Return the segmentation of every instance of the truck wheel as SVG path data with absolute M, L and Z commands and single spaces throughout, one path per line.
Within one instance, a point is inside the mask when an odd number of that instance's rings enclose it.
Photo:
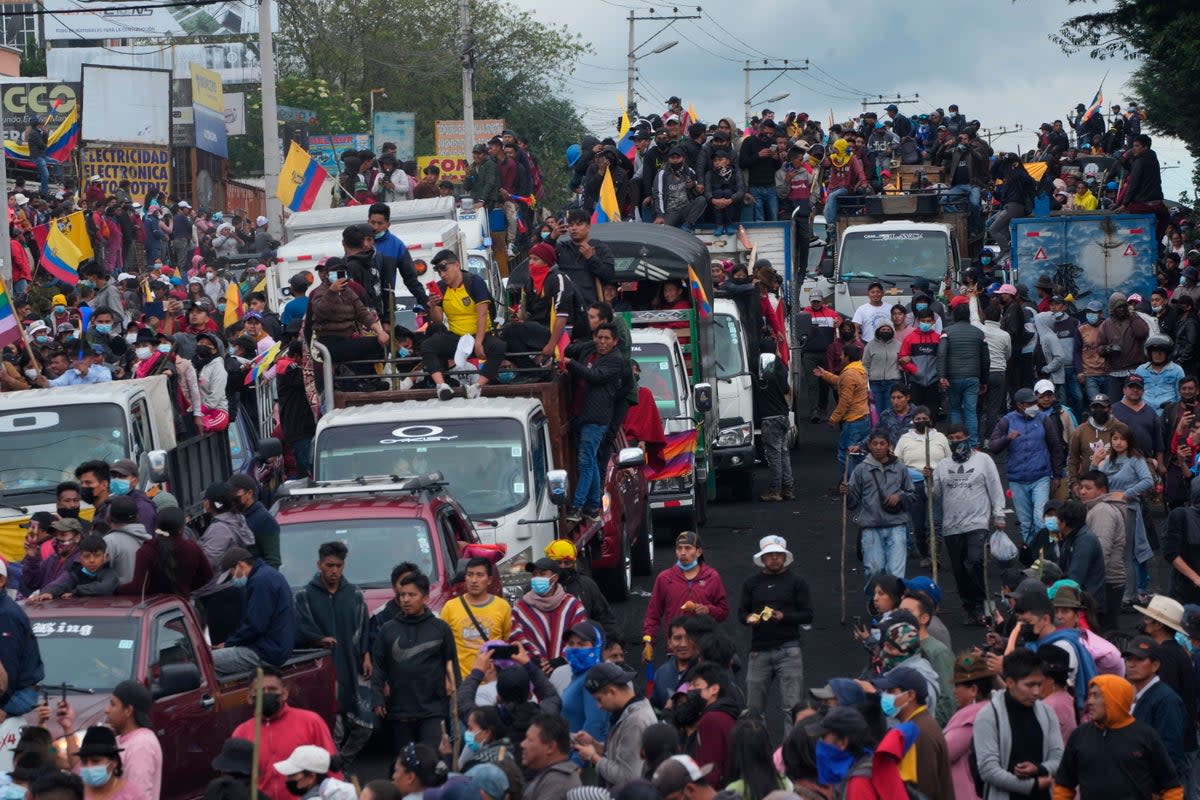
M 633 550 L 632 563 L 633 574 L 639 576 L 653 575 L 654 549 L 655 545 L 653 516 L 647 499 L 641 530 Z
M 622 535 L 622 549 L 619 561 L 614 567 L 593 570 L 594 577 L 604 596 L 611 602 L 622 602 L 629 599 L 632 581 L 632 555 L 628 536 Z

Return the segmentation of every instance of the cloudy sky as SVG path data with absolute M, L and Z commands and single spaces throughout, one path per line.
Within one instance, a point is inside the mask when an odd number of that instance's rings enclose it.
M 593 132 L 606 132 L 625 93 L 629 11 L 639 17 L 701 14 L 702 19 L 676 22 L 639 53 L 647 53 L 660 43 L 679 42 L 673 49 L 638 60 L 637 99 L 641 112 L 660 111 L 666 98 L 676 93 L 707 122 L 726 115 L 741 121 L 744 98 L 744 61 L 751 58 L 753 66 L 810 60 L 808 71 L 787 73 L 763 89 L 779 73 L 751 72 L 755 113 L 764 106 L 763 100 L 788 91 L 789 97 L 769 104 L 775 111 L 802 110 L 824 121 L 832 109 L 838 121 L 860 112 L 863 96 L 919 97 L 919 102 L 900 106 L 909 114 L 957 103 L 964 114 L 996 129 L 1022 124 L 1025 131 L 995 139 L 994 147 L 1021 151 L 1033 146 L 1039 123 L 1065 117 L 1077 102 L 1089 103 L 1106 70 L 1111 70 L 1104 84 L 1105 106 L 1131 99 L 1125 84 L 1134 66 L 1126 62 L 1097 62 L 1082 53 L 1067 57 L 1046 36 L 1071 15 L 1096 9 L 1091 3 L 1070 6 L 1063 0 L 861 0 L 807 0 L 802 4 L 772 0 L 747 0 L 700 6 L 656 3 L 651 0 L 509 0 L 546 23 L 565 25 L 581 33 L 595 51 L 583 58 L 565 88 Z M 1189 183 L 1191 162 L 1181 142 L 1156 139 L 1154 143 L 1164 168 L 1164 191 L 1173 200 Z M 637 21 L 636 42 L 640 44 L 664 26 L 661 22 Z

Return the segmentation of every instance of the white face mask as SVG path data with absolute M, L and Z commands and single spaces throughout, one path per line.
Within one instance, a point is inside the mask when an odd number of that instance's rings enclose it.
M 149 358 L 153 351 L 151 347 L 139 347 L 135 349 L 135 355 L 138 360 L 145 360 Z

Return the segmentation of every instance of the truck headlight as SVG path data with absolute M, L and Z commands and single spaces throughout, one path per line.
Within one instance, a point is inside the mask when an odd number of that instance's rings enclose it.
M 681 477 L 658 480 L 651 482 L 651 494 L 686 492 L 691 490 L 693 483 L 693 475 L 690 473 Z
M 747 423 L 722 429 L 715 443 L 715 447 L 719 448 L 744 446 L 753 442 L 753 428 L 751 424 Z

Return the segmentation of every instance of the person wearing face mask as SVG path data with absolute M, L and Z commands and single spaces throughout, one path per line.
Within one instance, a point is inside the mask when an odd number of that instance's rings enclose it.
M 66 574 L 79 560 L 78 546 L 83 534 L 83 526 L 80 520 L 71 518 L 57 520 L 51 524 L 53 547 L 53 553 L 47 557 L 43 557 L 41 545 L 27 539 L 25 546 L 25 556 L 21 563 L 21 592 L 28 596 L 53 583 Z
M 677 227 L 689 232 L 703 214 L 708 204 L 704 196 L 704 186 L 696 172 L 686 162 L 686 151 L 681 145 L 673 145 L 669 152 L 666 166 L 658 172 L 653 182 L 653 207 L 655 214 L 654 223 Z M 772 168 L 770 193 L 777 203 L 773 187 L 773 172 Z
M 57 331 L 59 326 L 65 324 L 77 327 L 80 317 L 78 309 L 69 306 L 66 296 L 60 293 L 54 295 L 51 299 L 51 313 L 44 319 L 51 331 Z
M 987 594 L 983 571 L 984 545 L 990 529 L 1004 531 L 1006 524 L 1006 500 L 998 472 L 992 457 L 984 451 L 972 449 L 965 426 L 951 424 L 947 437 L 951 456 L 938 462 L 928 487 L 936 500 L 940 500 L 942 509 L 940 533 L 945 540 L 958 591 L 969 624 L 981 623 L 984 617 L 983 609 Z
M 1083 320 L 1078 327 L 1080 364 L 1078 379 L 1082 386 L 1085 401 L 1098 394 L 1105 394 L 1109 388 L 1106 376 L 1107 360 L 1101 349 L 1100 327 L 1104 316 L 1102 303 L 1096 299 L 1087 303 Z
M 390 326 L 394 324 L 394 296 L 397 277 L 403 280 L 405 286 L 418 305 L 428 306 L 428 295 L 416 272 L 411 254 L 403 241 L 389 231 L 391 207 L 385 203 L 373 203 L 368 210 L 368 222 L 373 232 L 373 248 L 378 269 L 385 323 Z
M 242 616 L 235 630 L 221 643 L 213 646 L 212 653 L 215 671 L 221 676 L 250 671 L 261 665 L 283 665 L 290 657 L 295 646 L 297 626 L 292 593 L 286 578 L 242 547 L 232 547 L 220 559 L 217 572 L 233 586 L 244 589 L 245 597 Z
M 914 493 L 909 511 L 911 519 L 911 535 L 923 557 L 929 557 L 927 535 L 929 524 L 925 481 L 932 477 L 933 467 L 951 455 L 949 443 L 945 435 L 934 427 L 931 408 L 921 405 L 913 407 L 912 428 L 903 432 L 894 444 L 894 452 L 898 460 L 907 469 L 914 486 Z
M 909 796 L 900 771 L 900 762 L 912 747 L 917 737 L 916 725 L 909 723 L 901 723 L 887 732 L 878 744 L 861 712 L 855 708 L 839 706 L 830 710 L 814 724 L 816 734 L 820 736 L 815 748 L 818 783 L 824 786 L 844 787 L 846 798 L 904 798 Z
M 201 430 L 206 433 L 223 431 L 229 426 L 229 403 L 227 393 L 227 373 L 224 362 L 220 357 L 225 350 L 218 335 L 213 333 L 203 333 L 196 337 L 196 346 L 195 355 L 192 361 L 196 369 L 198 384 L 201 396 Z
M 588 619 L 598 624 L 603 629 L 610 629 L 618 627 L 618 621 L 597 583 L 589 576 L 581 573 L 577 568 L 578 551 L 570 539 L 557 539 L 546 546 L 544 553 L 545 557 L 557 562 L 560 568 L 559 584 L 564 590 L 578 598 L 583 604 Z
M 600 708 L 595 699 L 585 688 L 588 670 L 602 662 L 601 655 L 605 640 L 604 632 L 595 623 L 586 620 L 575 625 L 565 633 L 562 655 L 566 662 L 563 666 L 556 668 L 550 677 L 551 683 L 559 692 L 562 699 L 562 714 L 567 722 L 572 735 L 585 731 L 591 741 L 603 744 L 606 738 L 608 727 L 608 715 Z
M 1021 388 L 1014 395 L 1014 408 L 998 422 L 988 441 L 988 449 L 993 454 L 1007 451 L 1006 470 L 1015 510 L 1020 524 L 1023 545 L 1027 547 L 1037 533 L 1037 523 L 1049 498 L 1053 483 L 1062 480 L 1061 472 L 1056 473 L 1054 465 L 1062 463 L 1061 441 L 1049 419 L 1040 412 L 1033 389 Z
M 292 795 L 288 790 L 285 777 L 273 768 L 274 764 L 285 760 L 299 747 L 306 745 L 320 747 L 328 753 L 337 752 L 327 725 L 318 713 L 289 705 L 289 692 L 283 681 L 283 672 L 278 668 L 264 663 L 261 676 L 262 702 L 261 740 L 258 757 L 259 777 L 258 791 L 271 800 L 285 800 Z M 247 695 L 247 703 L 251 709 L 251 717 L 236 727 L 230 738 L 254 741 L 256 737 L 256 721 L 252 712 L 258 687 L 258 682 L 252 684 Z
M 1116 292 L 1109 297 L 1109 317 L 1100 324 L 1099 351 L 1106 359 L 1105 373 L 1108 378 L 1108 394 L 1113 395 L 1119 394 L 1125 379 L 1143 360 L 1145 343 L 1150 334 L 1149 325 L 1138 315 L 1130 312 L 1126 296 L 1122 293 Z
M 284 777 L 287 791 L 290 796 L 304 798 L 320 798 L 320 800 L 356 800 L 357 794 L 354 786 L 331 776 L 331 751 L 315 745 L 301 745 L 293 750 L 286 760 L 277 762 L 272 765 L 275 772 Z
M 728 601 L 720 575 L 703 560 L 703 550 L 699 534 L 691 531 L 683 531 L 675 538 L 676 563 L 659 573 L 655 580 L 642 629 L 643 640 L 651 642 L 656 639 L 661 627 L 679 614 L 710 616 L 719 623 L 724 621 L 729 613 Z
M 935 704 L 929 693 L 927 679 L 917 670 L 907 667 L 895 667 L 869 682 L 861 682 L 865 691 L 878 694 L 881 709 L 891 719 L 901 723 L 910 723 L 916 727 L 916 787 L 931 799 L 952 800 L 954 793 L 950 769 L 949 751 L 941 729 L 929 709 Z
M 1110 451 L 1111 433 L 1118 421 L 1114 419 L 1111 413 L 1111 401 L 1106 394 L 1097 394 L 1091 397 L 1087 419 L 1076 428 L 1075 432 L 1070 438 L 1066 463 L 1066 474 L 1072 491 L 1080 476 L 1090 468 L 1096 453 L 1101 450 Z
M 110 468 L 109 493 L 114 496 L 127 496 L 137 504 L 137 521 L 144 526 L 147 531 L 155 531 L 157 509 L 153 500 L 139 488 L 139 478 L 137 465 L 132 459 L 124 458 L 113 462 Z
M 88 728 L 77 751 L 73 755 L 79 759 L 79 775 L 84 783 L 84 800 L 139 800 L 145 796 L 138 788 L 129 784 L 124 776 L 122 757 L 123 749 L 118 746 L 115 732 L 110 727 L 94 726 Z
M 582 602 L 559 585 L 562 569 L 556 561 L 544 557 L 527 566 L 527 571 L 532 572 L 529 590 L 514 604 L 511 643 L 523 642 L 526 649 L 547 674 L 566 661 L 563 656 L 564 633 L 586 620 L 586 611 Z
M 935 330 L 935 315 L 931 307 L 915 311 L 917 326 L 902 342 L 898 359 L 902 370 L 908 374 L 908 381 L 914 403 L 935 408 L 940 405 L 940 389 L 938 366 L 941 337 Z
M 890 406 L 890 397 L 892 389 L 900 380 L 900 366 L 898 360 L 901 342 L 895 338 L 895 333 L 892 323 L 888 320 L 878 324 L 875 330 L 873 339 L 865 344 L 862 360 L 867 373 L 870 390 L 876 409 L 881 413 Z
M 1115 589 L 1123 586 L 1125 570 L 1121 563 L 1124 540 L 1123 511 L 1119 503 L 1105 496 L 1107 487 L 1096 487 L 1104 478 L 1097 479 L 1088 472 L 1076 488 L 1080 500 L 1052 501 L 1047 504 L 1043 524 L 1052 539 L 1057 542 L 1059 552 L 1058 563 L 1065 579 L 1073 581 L 1093 599 L 1097 613 L 1107 622 L 1111 617 L 1109 600 L 1115 592 L 1106 592 L 1106 582 L 1113 581 Z M 1095 522 L 1096 530 L 1091 529 L 1090 522 Z

